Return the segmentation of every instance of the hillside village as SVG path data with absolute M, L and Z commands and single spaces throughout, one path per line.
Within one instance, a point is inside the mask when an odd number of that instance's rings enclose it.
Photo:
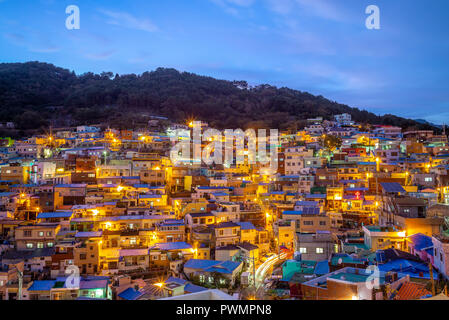
M 17 140 L 0 137 L 0 300 L 154 300 L 158 299 L 237 300 L 391 300 L 448 299 L 446 285 L 449 275 L 449 146 L 445 129 L 440 136 L 431 130 L 404 131 L 399 127 L 379 125 L 363 126 L 352 120 L 350 114 L 339 114 L 331 121 L 320 118 L 308 119 L 306 128 L 299 131 L 279 131 L 277 171 L 271 172 L 262 164 L 221 165 L 193 162 L 174 165 L 170 157 L 176 130 L 192 131 L 192 118 L 178 124 L 162 117 L 152 116 L 145 128 L 130 130 L 84 126 L 69 128 L 48 128 L 48 134 Z M 377 283 L 374 287 L 366 285 L 374 273 Z M 203 130 L 209 126 L 202 122 Z

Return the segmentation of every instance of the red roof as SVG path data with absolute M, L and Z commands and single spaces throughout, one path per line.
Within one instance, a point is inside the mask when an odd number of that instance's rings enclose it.
M 427 290 L 426 290 L 424 285 L 419 284 L 411 282 L 405 282 L 400 288 L 396 296 L 395 297 L 396 300 L 415 300 L 420 298 L 429 294 L 431 294 L 432 293 Z

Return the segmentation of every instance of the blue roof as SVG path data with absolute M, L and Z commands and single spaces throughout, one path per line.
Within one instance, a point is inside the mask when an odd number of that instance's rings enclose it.
M 317 262 L 317 263 L 314 270 L 314 274 L 318 275 L 322 275 L 327 274 L 330 272 L 329 264 L 327 260 L 323 260 L 325 261 L 321 261 Z
M 16 194 L 17 193 L 9 192 L 0 192 L 0 197 L 8 197 Z
M 28 291 L 48 291 L 53 288 L 56 282 L 56 280 L 35 280 L 31 286 L 32 287 L 28 288 Z
M 346 188 L 346 191 L 366 191 L 370 190 L 368 188 L 360 187 L 358 188 Z
M 75 238 L 86 238 L 97 237 L 101 237 L 102 235 L 102 231 L 79 231 L 75 234 Z
M 255 229 L 255 226 L 250 222 L 236 222 L 239 226 L 240 224 L 241 230 L 248 230 Z
M 149 188 L 149 185 L 147 184 L 134 184 L 133 187 L 136 188 Z
M 198 259 L 190 259 L 185 263 L 184 268 L 188 268 L 197 269 L 207 272 L 216 272 L 228 274 L 232 274 L 232 272 L 242 264 L 241 262 L 227 261 L 208 260 Z
M 165 283 L 174 283 L 172 282 L 182 285 L 184 284 L 188 281 L 180 278 L 170 276 L 166 281 L 165 279 Z
M 159 243 L 155 244 L 153 248 L 157 248 L 161 250 L 179 250 L 188 249 L 192 248 L 192 245 L 185 242 L 167 242 L 165 243 Z
M 421 233 L 415 233 L 417 234 L 410 235 L 407 239 L 414 244 L 414 247 L 416 250 L 420 250 L 428 248 L 433 246 L 432 238 Z
M 399 259 L 391 261 L 386 263 L 378 265 L 380 271 L 388 272 L 391 271 L 399 272 L 401 273 L 410 275 L 410 277 L 415 278 L 430 279 L 429 269 L 426 263 L 420 263 L 415 261 L 404 259 Z M 423 273 L 421 278 L 420 273 Z
M 224 189 L 229 189 L 228 187 L 212 186 L 198 186 L 197 189 L 207 189 L 205 190 L 209 189 L 211 190 Z
M 324 199 L 326 198 L 326 194 L 308 194 L 304 197 L 306 198 L 317 199 Z
M 155 195 L 141 195 L 140 194 L 139 199 L 147 199 L 158 198 L 162 198 L 162 195 L 157 195 L 157 194 Z
M 135 289 L 130 287 L 119 294 L 117 295 L 121 298 L 127 300 L 135 300 L 142 296 L 143 294 L 143 293 Z
M 69 218 L 72 216 L 73 212 L 69 211 L 71 212 L 43 212 L 38 214 L 37 219 L 56 218 Z
M 286 210 L 285 212 L 284 210 L 282 214 L 285 215 L 302 215 L 303 211 L 296 211 Z
M 405 191 L 403 188 L 399 183 L 395 182 L 381 182 L 380 184 L 382 187 L 386 192 L 397 193 L 404 193 Z
M 54 186 L 56 187 L 54 188 L 84 188 L 88 185 L 86 184 L 59 184 Z
M 318 206 L 318 202 L 314 201 L 297 201 L 295 204 L 295 206 Z
M 225 192 L 215 192 L 213 193 L 212 194 L 212 195 L 217 196 L 228 196 L 229 194 Z
M 200 286 L 189 283 L 187 283 L 184 288 L 184 291 L 190 293 L 194 293 L 204 291 L 209 289 Z

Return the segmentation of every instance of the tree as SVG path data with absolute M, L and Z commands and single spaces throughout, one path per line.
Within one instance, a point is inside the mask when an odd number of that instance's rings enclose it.
M 320 139 L 320 145 L 327 150 L 332 152 L 341 147 L 342 143 L 342 139 L 340 137 L 333 135 L 323 135 Z
M 248 86 L 244 81 L 226 81 L 165 68 L 161 68 L 138 75 L 134 74 L 118 75 L 111 72 L 76 74 L 72 71 L 49 64 L 36 62 L 0 64 L 0 104 L 2 108 L 0 115 L 1 121 L 11 121 L 28 111 L 37 112 L 44 119 L 59 123 L 68 122 L 72 125 L 103 122 L 107 123 L 114 119 L 127 125 L 131 122 L 123 115 L 131 115 L 137 118 L 143 113 L 169 117 L 173 121 L 183 122 L 189 117 L 206 121 L 218 129 L 235 128 L 271 128 L 296 130 L 306 125 L 305 118 L 322 117 L 329 120 L 336 114 L 349 113 L 354 121 L 376 124 L 395 125 L 405 128 L 410 127 L 439 130 L 431 125 L 391 115 L 380 116 L 304 92 L 287 88 L 279 88 L 266 84 L 253 87 Z M 37 129 L 43 124 L 38 121 L 27 124 L 22 120 L 23 125 L 29 129 Z

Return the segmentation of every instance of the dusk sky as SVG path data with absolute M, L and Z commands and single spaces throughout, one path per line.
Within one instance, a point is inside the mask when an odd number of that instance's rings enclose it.
M 77 73 L 110 71 L 121 74 L 140 73 L 160 67 L 167 67 L 228 80 L 246 80 L 253 85 L 265 83 L 297 89 L 379 114 L 390 113 L 411 118 L 423 118 L 436 123 L 449 123 L 449 0 L 418 1 L 404 0 L 167 0 L 88 1 L 41 0 L 0 0 L 0 62 L 43 61 L 72 70 Z M 381 30 L 368 30 L 365 26 L 365 7 L 376 4 L 380 9 Z M 64 26 L 67 15 L 64 11 L 68 5 L 77 5 L 80 9 L 80 30 L 69 30 Z

